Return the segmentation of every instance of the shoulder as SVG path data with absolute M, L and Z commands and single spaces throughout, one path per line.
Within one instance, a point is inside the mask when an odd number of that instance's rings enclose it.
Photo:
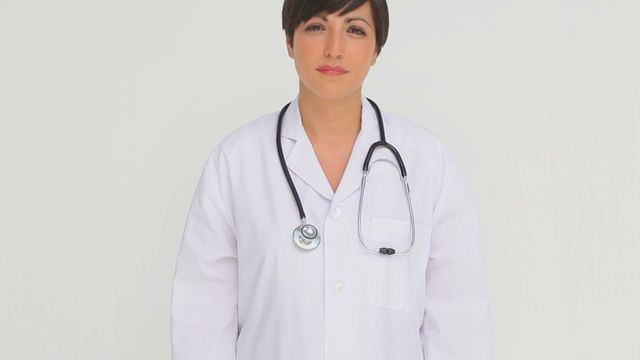
M 417 159 L 414 165 L 428 167 L 433 173 L 435 181 L 435 188 L 440 189 L 439 194 L 445 185 L 456 188 L 455 192 L 474 191 L 466 188 L 470 186 L 467 182 L 468 176 L 452 146 L 446 144 L 440 136 L 420 123 L 404 116 L 393 113 L 383 112 L 388 130 L 387 140 L 399 149 L 402 154 L 416 154 L 413 158 Z M 475 196 L 474 192 L 469 196 Z
M 400 114 L 393 112 L 382 111 L 385 125 L 385 131 L 387 135 L 387 140 L 391 143 L 401 144 L 410 151 L 415 151 L 421 153 L 430 153 L 439 152 L 443 144 L 440 136 L 432 130 L 427 127 L 420 122 Z
M 253 154 L 253 156 L 263 149 L 267 141 L 274 141 L 275 137 L 277 116 L 280 111 L 274 111 L 259 116 L 237 127 L 222 137 L 213 147 L 209 154 L 209 158 L 215 155 L 226 156 L 224 157 L 246 154 Z
M 388 142 L 397 147 L 402 154 L 406 153 L 415 154 L 420 164 L 433 166 L 437 176 L 443 177 L 445 170 L 453 170 L 462 172 L 456 152 L 448 145 L 444 141 L 440 135 L 428 128 L 422 123 L 396 113 L 383 111 Z

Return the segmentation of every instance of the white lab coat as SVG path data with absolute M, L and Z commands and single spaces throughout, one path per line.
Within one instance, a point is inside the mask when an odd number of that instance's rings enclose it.
M 299 249 L 292 240 L 293 229 L 300 224 L 299 212 L 279 162 L 275 139 L 278 111 L 269 113 L 234 130 L 212 149 L 204 166 L 191 203 L 177 259 L 172 291 L 171 316 L 172 359 L 178 360 L 484 360 L 492 358 L 490 306 L 475 199 L 456 160 L 436 135 L 406 118 L 382 110 L 387 141 L 397 148 L 406 166 L 416 224 L 415 246 L 409 254 L 382 255 L 365 251 L 358 238 L 357 220 L 363 162 L 370 145 L 380 139 L 374 108 L 362 94 L 362 124 L 348 164 L 335 195 L 322 169 L 301 122 L 297 96 L 284 115 L 281 137 L 284 156 L 309 221 L 317 227 L 322 240 L 319 247 L 311 251 Z M 397 169 L 388 162 L 374 160 L 395 159 L 387 149 L 375 150 L 365 192 L 362 230 L 369 246 L 404 248 L 410 241 L 409 212 Z

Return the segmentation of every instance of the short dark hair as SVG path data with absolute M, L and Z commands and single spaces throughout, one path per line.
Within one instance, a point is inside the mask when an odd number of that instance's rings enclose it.
M 371 5 L 373 18 L 375 26 L 376 40 L 376 51 L 379 54 L 387 39 L 389 26 L 389 15 L 386 0 L 285 0 L 282 9 L 282 27 L 288 38 L 292 47 L 294 32 L 298 25 L 321 13 L 326 13 L 331 14 L 343 8 L 345 9 L 338 15 L 343 15 L 354 10 L 369 1 Z

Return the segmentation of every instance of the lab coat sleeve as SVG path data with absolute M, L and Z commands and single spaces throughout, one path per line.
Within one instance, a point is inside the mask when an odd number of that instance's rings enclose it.
M 186 221 L 175 266 L 171 300 L 171 328 L 172 360 L 235 360 L 238 331 L 237 298 L 238 284 L 237 246 L 232 226 L 224 206 L 221 187 L 223 177 L 220 170 L 225 162 L 223 154 L 217 147 L 210 155 L 203 167 L 194 193 Z
M 488 360 L 493 358 L 491 314 L 482 241 L 479 232 L 479 217 L 475 202 L 475 197 L 467 183 L 463 171 L 450 151 L 440 140 L 439 144 L 440 170 L 440 189 L 435 201 L 429 259 L 426 271 L 426 307 L 420 332 L 425 360 Z

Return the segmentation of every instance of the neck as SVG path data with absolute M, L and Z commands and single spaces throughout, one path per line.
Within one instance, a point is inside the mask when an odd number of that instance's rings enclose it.
M 302 122 L 309 139 L 325 143 L 332 143 L 348 141 L 353 141 L 357 136 L 361 127 L 361 117 L 362 111 L 361 92 L 357 91 L 345 98 L 337 100 L 329 100 L 318 97 L 308 91 L 303 90 L 302 86 L 298 98 Z

